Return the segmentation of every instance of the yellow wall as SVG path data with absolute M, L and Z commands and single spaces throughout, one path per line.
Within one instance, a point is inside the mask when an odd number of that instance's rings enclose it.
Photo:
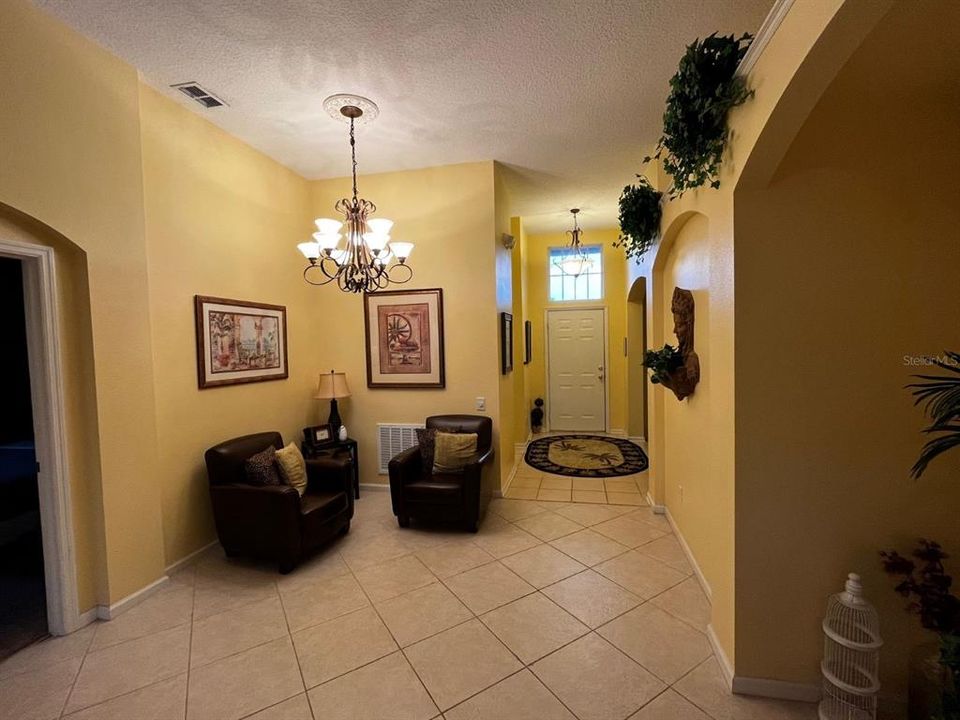
M 734 250 L 737 246 L 738 275 L 742 254 L 734 239 L 734 191 L 749 165 L 752 183 L 771 169 L 764 167 L 763 157 L 784 149 L 834 73 L 888 8 L 891 2 L 862 3 L 834 0 L 816 3 L 794 3 L 747 79 L 756 95 L 730 113 L 731 138 L 721 171 L 721 187 L 687 193 L 679 200 L 664 203 L 663 239 L 640 263 L 628 262 L 628 281 L 644 278 L 647 283 L 647 343 L 652 348 L 676 342 L 669 313 L 670 282 L 676 279 L 677 258 L 670 259 L 674 245 L 683 256 L 682 266 L 709 268 L 709 287 L 697 299 L 697 331 L 709 334 L 700 344 L 709 350 L 710 363 L 701 362 L 702 379 L 696 395 L 681 409 L 672 394 L 657 385 L 648 390 L 648 436 L 651 492 L 655 501 L 666 505 L 688 543 L 712 591 L 711 628 L 731 665 L 736 664 L 736 674 L 775 677 L 749 665 L 744 672 L 739 662 L 741 643 L 747 643 L 755 652 L 762 645 L 772 652 L 792 653 L 789 645 L 770 650 L 770 643 L 749 629 L 756 617 L 740 613 L 740 578 L 755 573 L 777 588 L 775 569 L 768 565 L 745 565 L 738 555 L 743 544 L 764 545 L 765 537 L 740 532 L 741 496 L 739 483 L 735 484 L 735 470 L 739 468 L 738 442 L 747 445 L 754 441 L 740 432 L 735 403 L 742 352 L 734 362 Z M 693 465 L 679 461 L 667 442 L 670 437 L 689 437 L 694 428 L 710 428 L 709 436 L 695 446 L 699 459 Z M 655 168 L 650 169 L 652 183 L 664 191 L 670 180 Z M 684 503 L 679 503 L 679 485 L 684 485 Z M 715 508 L 707 514 L 690 508 Z
M 622 391 L 626 384 L 626 360 L 623 350 L 626 333 L 626 269 L 622 250 L 612 247 L 618 236 L 617 229 L 584 230 L 583 242 L 588 245 L 602 244 L 603 248 L 604 294 L 603 301 L 571 302 L 550 302 L 548 282 L 548 253 L 550 247 L 563 247 L 569 243 L 569 236 L 563 233 L 526 235 L 527 253 L 525 263 L 528 287 L 527 310 L 533 332 L 533 359 L 528 367 L 527 396 L 530 400 L 527 408 L 532 407 L 532 398 L 541 397 L 546 401 L 546 353 L 545 310 L 572 307 L 603 307 L 607 309 L 608 371 L 609 430 L 626 432 L 627 423 L 626 394 Z M 546 408 L 545 422 L 548 422 L 550 408 Z
M 694 394 L 682 401 L 659 385 L 652 392 L 660 396 L 664 428 L 659 459 L 664 482 L 664 500 L 714 591 L 713 627 L 718 636 L 731 641 L 734 628 L 726 622 L 732 615 L 733 545 L 733 446 L 730 432 L 733 384 L 731 266 L 729 262 L 730 247 L 703 214 L 695 213 L 681 217 L 668 237 L 667 255 L 658 257 L 659 296 L 656 305 L 664 335 L 663 341 L 676 346 L 671 305 L 674 287 L 692 290 L 695 303 L 694 345 L 700 361 L 701 377 Z
M 304 179 L 145 85 L 140 87 L 146 227 L 157 418 L 166 556 L 171 563 L 215 539 L 203 455 L 205 449 L 229 437 L 270 430 L 281 431 L 285 441 L 300 441 L 302 428 L 318 421 L 316 401 L 312 399 L 325 343 L 322 329 L 329 291 L 318 291 L 300 280 L 303 259 L 294 246 L 309 236 L 312 220 L 308 211 L 309 185 Z M 287 307 L 289 379 L 198 390 L 193 296 L 198 294 L 283 305 Z
M 66 438 L 75 541 L 74 551 L 77 573 L 79 606 L 85 610 L 96 604 L 102 588 L 106 588 L 105 543 L 103 529 L 96 405 L 92 350 L 89 296 L 85 255 L 78 247 L 35 220 L 4 206 L 0 206 L 0 240 L 54 247 L 58 297 L 58 320 L 61 333 L 60 354 L 64 368 L 75 368 L 76 372 L 65 373 L 63 380 L 66 409 Z
M 498 163 L 494 163 L 494 235 L 491 240 L 495 258 L 495 285 L 498 322 L 496 339 L 497 345 L 499 415 L 497 423 L 500 437 L 498 463 L 500 476 L 506 481 L 514 467 L 516 434 L 515 400 L 518 389 L 522 395 L 522 362 L 518 360 L 516 339 L 518 328 L 523 326 L 519 311 L 522 307 L 522 296 L 520 284 L 514 281 L 521 267 L 521 257 L 519 248 L 507 249 L 503 243 L 503 234 L 510 234 L 513 229 L 509 196 L 507 191 L 504 171 Z M 509 313 L 512 317 L 513 369 L 504 374 L 502 369 L 503 338 L 500 333 L 499 320 L 501 313 Z
M 157 455 L 153 371 L 141 170 L 137 71 L 23 1 L 6 2 L 0 30 L 0 82 L 4 89 L 0 126 L 3 160 L 0 164 L 0 202 L 41 222 L 85 253 L 88 288 L 71 283 L 71 292 L 89 293 L 90 336 L 78 339 L 87 362 L 63 367 L 66 385 L 80 388 L 95 376 L 95 384 L 83 408 L 71 401 L 68 420 L 71 449 L 81 444 L 100 456 L 71 465 L 78 553 L 77 568 L 82 612 L 96 603 L 112 603 L 161 576 L 164 564 Z M 57 246 L 57 263 L 72 270 L 80 266 L 79 256 L 64 243 Z
M 512 277 L 514 292 L 513 312 L 514 318 L 514 384 L 513 388 L 514 422 L 514 435 L 516 443 L 525 443 L 530 434 L 529 413 L 533 406 L 529 394 L 528 386 L 529 364 L 524 364 L 524 321 L 529 319 L 528 296 L 528 282 L 529 270 L 527 263 L 528 243 L 522 219 L 514 216 L 511 220 L 511 231 L 516 243 L 513 252 Z M 515 456 L 514 463 L 522 459 Z
M 910 647 L 934 636 L 921 631 L 879 566 L 877 550 L 894 547 L 907 552 L 918 537 L 937 539 L 956 558 L 959 551 L 960 453 L 944 454 L 917 483 L 906 476 L 921 447 L 924 417 L 904 387 L 915 373 L 933 369 L 905 364 L 905 357 L 938 354 L 957 347 L 960 312 L 956 291 L 960 265 L 960 210 L 955 169 L 960 161 L 960 104 L 953 88 L 960 69 L 955 29 L 960 26 L 960 5 L 926 0 L 897 6 L 880 23 L 838 75 L 807 119 L 768 186 L 737 193 L 737 565 L 738 673 L 815 683 L 822 646 L 819 629 L 825 596 L 839 590 L 848 571 L 861 572 L 869 598 L 879 607 L 884 639 L 881 668 L 885 692 L 903 692 Z M 947 569 L 956 577 L 960 566 L 949 560 Z
M 494 438 L 499 442 L 500 390 L 497 305 L 495 275 L 494 173 L 492 161 L 360 176 L 360 194 L 377 202 L 378 216 L 394 219 L 393 237 L 416 243 L 410 261 L 415 273 L 410 283 L 397 289 L 443 288 L 446 377 L 446 389 L 367 389 L 366 383 L 363 298 L 328 287 L 310 288 L 311 302 L 303 309 L 313 315 L 313 331 L 322 341 L 321 349 L 312 361 L 314 374 L 334 368 L 345 372 L 353 395 L 340 403 L 340 412 L 350 433 L 360 443 L 362 483 L 387 483 L 387 477 L 378 475 L 376 423 L 421 423 L 429 414 L 475 413 L 475 397 L 486 397 L 486 414 L 494 418 Z M 349 178 L 311 182 L 310 217 L 333 217 L 333 203 L 350 193 Z M 329 404 L 315 405 L 315 420 L 326 422 Z M 495 462 L 495 473 L 499 479 L 499 464 Z M 311 227 L 302 228 L 305 238 Z M 296 276 L 287 282 L 300 283 Z M 278 251 L 291 252 L 286 246 Z

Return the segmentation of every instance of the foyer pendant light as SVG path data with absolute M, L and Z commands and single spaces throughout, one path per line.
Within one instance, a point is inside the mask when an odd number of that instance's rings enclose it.
M 584 251 L 580 239 L 583 231 L 578 226 L 577 215 L 580 211 L 578 207 L 570 210 L 573 217 L 574 228 L 565 232 L 571 236 L 570 244 L 553 263 L 566 275 L 577 277 L 584 272 L 588 271 L 592 266 L 593 262 Z
M 312 285 L 325 285 L 335 281 L 341 292 L 370 293 L 386 288 L 390 284 L 401 284 L 411 280 L 413 272 L 407 261 L 414 247 L 413 243 L 393 241 L 390 234 L 394 222 L 385 218 L 370 218 L 376 211 L 375 204 L 358 196 L 355 125 L 373 122 L 379 112 L 377 105 L 369 99 L 355 95 L 337 94 L 324 99 L 323 108 L 335 119 L 349 123 L 349 138 L 352 162 L 352 197 L 339 200 L 334 209 L 344 216 L 344 221 L 321 217 L 315 220 L 317 232 L 313 233 L 313 240 L 301 243 L 297 247 L 309 262 L 303 273 L 304 279 Z

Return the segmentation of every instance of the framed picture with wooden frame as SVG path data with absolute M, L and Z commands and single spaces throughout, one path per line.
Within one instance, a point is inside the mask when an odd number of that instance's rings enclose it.
M 380 291 L 364 294 L 364 309 L 366 344 L 367 384 L 368 388 L 418 389 L 445 388 L 443 317 L 443 298 L 441 288 L 419 290 Z
M 513 317 L 511 313 L 501 312 L 500 317 L 501 363 L 501 374 L 505 375 L 512 371 L 513 367 Z
M 286 310 L 284 306 L 197 295 L 195 301 L 198 384 L 200 389 L 230 385 L 286 379 L 288 375 L 286 324 Z
M 532 322 L 529 320 L 524 320 L 524 357 L 523 364 L 529 364 L 532 360 Z
M 319 448 L 334 444 L 338 441 L 331 424 L 323 424 L 323 425 L 313 426 L 304 429 L 304 435 L 307 445 L 314 448 Z

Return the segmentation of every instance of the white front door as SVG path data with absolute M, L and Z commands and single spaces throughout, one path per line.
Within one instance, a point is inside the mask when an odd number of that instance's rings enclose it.
M 549 429 L 556 431 L 606 431 L 605 394 L 605 314 L 603 308 L 593 309 L 551 310 L 547 312 L 548 360 L 548 401 Z

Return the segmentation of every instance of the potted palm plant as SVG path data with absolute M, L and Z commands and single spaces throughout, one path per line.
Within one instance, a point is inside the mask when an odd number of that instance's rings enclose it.
M 902 578 L 894 590 L 910 600 L 907 608 L 918 615 L 924 628 L 936 633 L 938 640 L 936 645 L 919 647 L 911 659 L 910 702 L 910 716 L 930 720 L 960 720 L 960 599 L 951 592 L 952 578 L 945 571 L 943 561 L 949 557 L 936 542 L 921 539 L 910 560 L 891 550 L 881 553 L 884 569 L 890 574 Z M 918 381 L 907 386 L 915 397 L 915 405 L 921 405 L 932 423 L 923 432 L 931 438 L 924 444 L 918 459 L 911 469 L 911 476 L 916 479 L 922 476 L 931 461 L 949 450 L 960 446 L 960 353 L 947 351 L 943 357 L 931 361 L 946 374 L 915 376 Z

